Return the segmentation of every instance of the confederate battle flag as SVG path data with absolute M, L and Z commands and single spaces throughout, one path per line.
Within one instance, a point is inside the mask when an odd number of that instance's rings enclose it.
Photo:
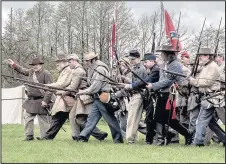
M 178 49 L 180 52 L 182 48 L 181 45 L 180 40 L 178 43 L 178 35 L 175 29 L 172 21 L 167 11 L 165 10 L 164 9 L 164 13 L 165 27 L 165 33 L 167 37 L 170 41 L 170 42 L 175 49 L 177 49 L 177 43 L 178 45 Z

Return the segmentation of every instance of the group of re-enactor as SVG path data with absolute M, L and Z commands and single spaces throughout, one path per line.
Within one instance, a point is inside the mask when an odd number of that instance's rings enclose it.
M 135 144 L 139 141 L 138 132 L 145 134 L 145 144 L 160 146 L 179 143 L 179 134 L 183 136 L 185 145 L 203 146 L 208 145 L 212 142 L 225 145 L 225 132 L 218 123 L 219 119 L 225 126 L 225 102 L 221 101 L 224 95 L 215 96 L 211 99 L 203 100 L 202 99 L 213 94 L 217 91 L 225 89 L 225 83 L 221 83 L 217 80 L 225 81 L 225 57 L 223 53 L 213 54 L 210 48 L 200 48 L 198 55 L 199 63 L 196 76 L 190 76 L 192 67 L 189 54 L 185 52 L 180 53 L 170 45 L 163 45 L 156 50 L 156 54 L 148 53 L 143 54 L 143 59 L 137 50 L 131 50 L 128 55 L 121 57 L 118 62 L 118 66 L 113 71 L 103 62 L 99 60 L 98 55 L 93 52 L 83 54 L 83 61 L 75 54 L 67 54 L 60 52 L 55 61 L 57 70 L 59 71 L 58 79 L 54 83 L 51 73 L 43 67 L 44 62 L 39 58 L 34 58 L 30 64 L 31 68 L 27 69 L 20 66 L 10 59 L 8 59 L 8 64 L 18 72 L 28 77 L 29 81 L 40 83 L 50 87 L 55 87 L 74 90 L 75 92 L 60 90 L 54 93 L 49 91 L 27 86 L 26 89 L 27 98 L 23 105 L 25 125 L 25 141 L 30 141 L 34 140 L 34 119 L 37 115 L 40 128 L 40 137 L 36 137 L 39 141 L 46 140 L 53 140 L 67 119 L 69 119 L 71 130 L 72 140 L 79 142 L 88 142 L 91 134 L 97 140 L 102 141 L 109 135 L 97 127 L 98 121 L 103 117 L 110 129 L 112 139 L 114 143 L 120 143 Z M 187 75 L 187 77 L 178 76 L 164 71 L 165 70 Z M 109 82 L 108 77 L 120 84 L 119 86 Z M 48 115 L 47 108 L 51 106 L 51 116 Z M 121 73 L 114 74 L 119 69 L 120 67 Z

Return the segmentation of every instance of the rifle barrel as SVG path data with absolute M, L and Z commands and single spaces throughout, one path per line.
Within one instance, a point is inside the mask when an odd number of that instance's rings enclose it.
M 38 83 L 22 79 L 7 75 L 3 75 L 1 76 L 11 78 L 13 79 L 24 82 L 25 84 L 29 86 L 38 88 L 40 89 L 47 90 L 46 88 L 50 89 L 50 91 L 55 90 L 62 90 L 66 91 L 73 92 L 77 93 L 79 91 L 68 89 L 65 88 L 65 89 L 57 87 L 50 86 L 44 85 L 46 84 Z
M 221 92 L 219 92 L 217 93 L 207 97 L 205 97 L 201 100 L 205 101 L 203 100 L 208 100 L 208 99 L 224 94 Z
M 127 65 L 126 65 L 129 70 L 130 71 L 140 80 L 145 84 L 148 85 L 148 82 L 147 82 L 138 75 Z
M 24 83 L 24 85 L 28 85 L 27 86 L 40 89 L 52 92 L 55 92 L 55 90 L 48 88 L 35 85 L 30 84 L 28 83 Z

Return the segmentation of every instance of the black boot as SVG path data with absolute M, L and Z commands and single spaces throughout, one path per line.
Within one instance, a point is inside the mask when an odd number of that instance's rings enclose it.
M 87 138 L 83 136 L 79 136 L 78 141 L 81 142 L 88 142 L 88 139 Z
M 30 135 L 26 136 L 26 138 L 22 141 L 30 141 L 34 140 L 34 139 L 33 135 Z
M 44 138 L 40 137 L 36 137 L 37 140 L 54 140 L 49 138 L 43 137 Z
M 100 141 L 103 141 L 106 137 L 107 139 L 108 134 L 109 133 L 103 133 L 100 137 L 96 138 Z
M 170 144 L 168 143 L 173 143 L 171 142 L 174 137 L 176 137 L 176 134 L 172 132 L 169 131 L 168 133 L 166 145 Z
M 78 138 L 80 137 L 72 136 L 72 138 L 74 141 L 78 141 L 80 139 Z

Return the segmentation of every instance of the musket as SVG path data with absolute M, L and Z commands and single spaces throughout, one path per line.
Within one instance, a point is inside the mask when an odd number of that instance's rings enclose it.
M 155 51 L 155 41 L 156 33 L 154 31 L 153 35 L 153 39 L 151 52 L 153 55 Z
M 117 83 L 117 82 L 112 79 L 104 74 L 100 72 L 95 68 L 93 68 L 89 67 L 104 77 L 112 82 Z
M 225 92 L 220 92 L 216 93 L 210 96 L 202 98 L 203 101 L 206 100 L 210 99 L 217 96 L 225 94 Z
M 116 45 L 114 45 L 113 49 L 114 47 L 114 50 L 116 59 L 119 71 L 120 75 L 122 75 L 122 70 L 121 69 L 119 60 L 116 48 Z M 124 79 L 123 82 L 124 84 Z
M 160 68 L 162 70 L 167 73 L 172 74 L 178 76 L 185 77 L 183 78 L 187 78 L 191 77 L 184 74 L 179 73 L 167 70 Z M 203 79 L 215 81 L 223 83 L 225 83 L 225 81 L 220 80 L 216 80 L 205 78 L 197 78 L 199 79 Z
M 178 24 L 177 31 L 177 38 L 178 36 L 177 40 L 178 38 L 177 42 L 176 49 L 179 50 L 179 33 L 178 35 L 179 30 L 180 20 L 181 16 L 181 12 L 180 11 Z
M 219 35 L 220 29 L 222 18 L 221 16 L 219 27 L 217 32 L 216 41 L 216 47 L 214 53 L 217 54 L 218 47 L 219 41 Z
M 36 85 L 33 85 L 28 83 L 24 83 L 24 85 L 26 85 L 30 87 L 36 88 L 44 90 L 51 92 L 56 92 L 56 90 L 45 87 L 40 86 Z
M 191 74 L 190 75 L 195 77 L 195 75 L 196 75 L 199 63 L 199 58 L 197 54 L 195 60 L 193 67 L 192 68 Z M 200 41 L 204 27 L 206 19 L 205 17 L 203 24 L 200 34 L 198 41 L 199 43 L 197 53 L 198 55 L 201 45 L 201 41 Z
M 83 79 L 95 80 L 98 81 L 107 82 L 112 85 L 121 85 L 124 83 L 120 83 L 109 81 L 98 79 L 85 77 L 84 76 L 80 76 L 74 75 L 77 77 L 79 77 Z
M 131 73 L 144 83 L 144 84 L 148 85 L 148 82 L 147 82 L 137 74 L 126 64 L 125 64 Z
M 155 27 L 156 17 L 156 13 L 155 11 L 154 18 L 154 19 L 152 27 L 153 38 L 152 45 L 151 53 L 154 54 L 155 50 L 155 36 L 156 38 Z
M 22 79 L 7 75 L 4 75 L 2 74 L 3 77 L 6 77 L 14 79 L 20 81 L 24 82 L 26 85 L 30 85 L 30 86 L 45 90 L 49 89 L 49 91 L 60 90 L 66 91 L 73 92 L 77 93 L 79 91 L 70 89 L 56 87 L 50 86 L 45 85 L 45 84 L 33 82 L 26 80 Z

